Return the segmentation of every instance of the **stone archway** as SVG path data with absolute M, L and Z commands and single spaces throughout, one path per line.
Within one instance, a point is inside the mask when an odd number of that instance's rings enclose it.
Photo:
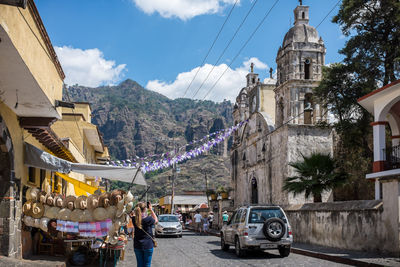
M 21 211 L 20 207 L 18 182 L 14 178 L 14 152 L 12 140 L 4 119 L 0 115 L 0 184 L 2 185 L 0 188 L 0 235 L 0 255 L 15 257 L 18 257 L 20 253 L 20 216 Z

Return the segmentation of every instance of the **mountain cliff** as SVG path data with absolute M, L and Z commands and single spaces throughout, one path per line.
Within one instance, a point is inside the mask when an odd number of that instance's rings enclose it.
M 92 110 L 92 123 L 98 125 L 105 143 L 108 147 L 112 158 L 121 160 L 163 153 L 173 150 L 174 144 L 181 146 L 218 130 L 232 126 L 232 103 L 228 101 L 217 103 L 210 101 L 201 101 L 181 98 L 173 100 L 162 95 L 144 88 L 136 82 L 129 79 L 115 86 L 105 86 L 94 88 L 75 85 L 67 88 L 68 94 L 64 94 L 72 101 L 90 102 Z M 177 180 L 177 191 L 186 190 L 202 190 L 204 182 L 204 170 L 209 171 L 211 183 L 210 187 L 214 188 L 219 185 L 228 186 L 230 179 L 230 175 L 227 162 L 228 159 L 221 156 L 226 148 L 220 144 L 214 151 L 207 156 L 189 161 L 181 166 L 183 180 Z M 154 198 L 167 194 L 169 189 L 168 171 L 147 174 L 149 184 L 151 188 L 148 193 Z M 143 189 L 137 188 L 138 192 Z M 117 184 L 124 187 L 125 185 Z

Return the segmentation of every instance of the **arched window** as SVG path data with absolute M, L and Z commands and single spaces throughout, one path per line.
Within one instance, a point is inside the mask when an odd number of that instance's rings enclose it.
M 278 110 L 277 109 L 277 114 L 276 119 L 277 119 L 276 123 L 278 127 L 282 125 L 283 124 L 284 116 L 284 102 L 282 97 L 281 97 L 278 102 L 277 108 Z
M 257 181 L 255 177 L 253 177 L 251 181 L 251 204 L 258 204 L 258 192 Z
M 305 14 L 306 13 L 302 12 L 302 19 L 305 19 Z
M 311 75 L 311 63 L 309 59 L 306 59 L 304 63 L 304 78 L 306 79 L 310 79 Z

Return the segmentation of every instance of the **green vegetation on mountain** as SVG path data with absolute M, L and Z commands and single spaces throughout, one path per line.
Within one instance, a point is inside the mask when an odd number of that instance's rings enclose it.
M 68 94 L 72 101 L 90 102 L 92 110 L 92 122 L 98 126 L 103 136 L 104 142 L 109 148 L 111 158 L 121 160 L 130 159 L 168 152 L 174 150 L 174 145 L 180 147 L 192 141 L 197 140 L 212 132 L 232 126 L 232 103 L 228 101 L 217 103 L 210 101 L 201 101 L 182 98 L 172 100 L 162 95 L 144 88 L 134 81 L 129 79 L 115 86 L 103 86 L 95 88 L 85 87 L 76 85 L 68 88 Z M 230 178 L 228 158 L 222 158 L 224 148 L 222 143 L 207 156 L 203 156 L 180 165 L 181 171 L 176 182 L 176 191 L 191 190 L 205 190 L 203 169 L 209 173 L 210 185 L 216 188 L 220 185 L 229 186 Z M 147 174 L 148 182 L 151 186 L 149 193 L 151 198 L 159 197 L 170 192 L 171 183 L 168 179 L 171 169 Z M 112 187 L 128 188 L 128 184 L 113 182 Z M 134 190 L 140 195 L 144 188 L 137 185 Z

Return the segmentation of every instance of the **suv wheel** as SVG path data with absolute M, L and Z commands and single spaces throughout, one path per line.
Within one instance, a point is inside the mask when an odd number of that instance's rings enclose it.
M 275 242 L 280 240 L 284 236 L 286 231 L 285 227 L 285 223 L 281 219 L 277 218 L 270 218 L 264 222 L 263 229 L 262 229 L 265 236 L 269 241 Z
M 228 251 L 229 249 L 229 245 L 225 243 L 225 241 L 222 233 L 221 235 L 221 249 L 224 251 Z
M 289 256 L 290 252 L 290 246 L 286 246 L 288 247 L 279 247 L 278 249 L 281 257 L 285 257 Z
M 241 257 L 245 256 L 245 251 L 241 248 L 239 239 L 237 236 L 235 239 L 235 253 L 237 257 Z

